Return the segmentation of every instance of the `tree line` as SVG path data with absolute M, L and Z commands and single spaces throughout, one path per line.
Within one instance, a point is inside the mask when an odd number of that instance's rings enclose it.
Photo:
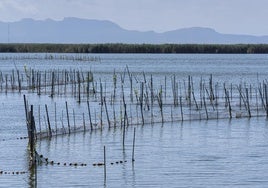
M 32 44 L 28 43 L 24 44 L 20 43 L 13 43 L 11 44 L 0 44 L 0 52 L 3 53 L 9 52 L 10 53 L 202 53 L 217 54 L 215 53 L 224 54 L 231 54 L 229 53 L 242 54 L 255 53 L 259 54 L 264 53 L 268 53 L 268 44 L 129 44 L 117 43 L 95 44 L 35 44 L 37 43 Z

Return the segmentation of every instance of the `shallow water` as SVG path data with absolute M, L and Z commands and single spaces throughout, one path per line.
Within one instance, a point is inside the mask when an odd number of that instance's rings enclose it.
M 38 153 L 60 165 L 41 164 L 37 168 L 37 187 L 173 187 L 266 187 L 268 184 L 266 172 L 268 168 L 268 146 L 267 142 L 268 132 L 268 123 L 265 117 L 258 118 L 227 119 L 203 121 L 178 121 L 174 122 L 149 124 L 127 127 L 126 132 L 125 148 L 122 144 L 122 133 L 123 129 L 119 127 L 108 129 L 90 131 L 38 140 L 36 147 Z M 29 67 L 46 70 L 53 68 L 74 68 L 87 70 L 92 70 L 96 79 L 109 80 L 115 69 L 118 72 L 123 71 L 127 64 L 131 72 L 141 75 L 141 71 L 158 76 L 160 83 L 163 76 L 174 74 L 179 78 L 186 79 L 189 74 L 198 80 L 202 76 L 207 77 L 212 73 L 215 80 L 238 83 L 246 81 L 254 84 L 257 80 L 257 72 L 260 80 L 265 79 L 268 72 L 268 55 L 161 55 L 106 54 L 100 55 L 101 62 L 46 61 L 27 60 L 1 61 L 0 68 L 1 72 L 8 72 L 14 69 L 14 61 L 17 68 L 23 69 L 24 63 Z M 64 101 L 68 99 L 70 108 L 75 108 L 78 113 L 86 109 L 86 105 L 77 106 L 75 99 L 63 97 L 56 97 L 52 99 L 47 96 L 38 96 L 34 93 L 23 91 L 22 94 L 12 93 L 1 93 L 0 125 L 0 170 L 9 173 L 0 175 L 0 187 L 33 187 L 35 176 L 28 170 L 29 156 L 27 148 L 27 139 L 19 139 L 27 135 L 23 98 L 25 93 L 31 104 L 43 106 L 47 104 L 51 107 L 57 102 L 59 111 L 64 108 Z M 96 163 L 103 162 L 103 146 L 106 146 L 107 166 L 107 178 L 104 182 L 104 166 L 92 166 Z M 131 163 L 132 153 L 132 143 L 134 127 L 136 127 L 135 162 Z M 82 124 L 81 116 L 77 116 L 77 123 Z M 12 172 L 26 172 L 25 174 L 13 175 Z M 74 167 L 74 163 L 88 165 Z M 115 164 L 119 161 L 124 163 Z

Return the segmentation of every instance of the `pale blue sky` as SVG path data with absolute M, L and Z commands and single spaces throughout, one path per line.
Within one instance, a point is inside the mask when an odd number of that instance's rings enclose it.
M 145 31 L 152 30 L 160 32 L 187 27 L 192 27 L 197 26 L 214 28 L 217 31 L 222 33 L 243 34 L 264 35 L 268 35 L 268 0 L 0 0 L 0 21 L 16 21 L 25 18 L 44 19 L 48 18 L 60 20 L 66 17 L 75 17 L 93 19 L 109 20 L 114 22 L 126 29 Z

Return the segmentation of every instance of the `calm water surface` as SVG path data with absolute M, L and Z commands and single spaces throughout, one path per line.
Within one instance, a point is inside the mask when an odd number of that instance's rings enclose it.
M 230 119 L 202 121 L 190 121 L 159 124 L 147 124 L 143 126 L 128 126 L 126 130 L 126 136 L 125 147 L 122 146 L 122 131 L 120 127 L 110 129 L 96 130 L 90 132 L 59 136 L 48 139 L 38 140 L 36 148 L 38 153 L 56 162 L 60 162 L 60 165 L 47 165 L 43 164 L 37 167 L 37 181 L 38 187 L 268 187 L 268 170 L 268 121 L 263 117 L 259 118 Z M 197 81 L 202 77 L 207 78 L 211 73 L 216 81 L 238 83 L 245 82 L 254 84 L 259 80 L 266 79 L 268 74 L 268 55 L 177 55 L 117 54 L 100 54 L 101 62 L 92 62 L 33 60 L 0 60 L 0 69 L 3 73 L 7 73 L 16 68 L 23 70 L 24 66 L 41 70 L 74 68 L 94 71 L 94 79 L 110 80 L 114 71 L 123 72 L 127 64 L 130 71 L 140 76 L 143 72 L 155 75 L 159 82 L 163 82 L 163 77 L 175 74 L 178 78 L 187 79 L 187 75 L 192 75 Z M 51 105 L 57 102 L 60 110 L 64 105 L 65 97 L 56 97 L 52 99 L 47 96 L 38 96 L 33 93 L 24 92 L 20 94 L 12 93 L 1 93 L 0 125 L 0 170 L 12 173 L 0 175 L 0 187 L 34 187 L 34 174 L 28 171 L 29 159 L 26 139 L 17 139 L 27 135 L 23 102 L 23 94 L 26 94 L 32 104 Z M 103 162 L 103 146 L 106 146 L 107 164 L 107 179 L 104 183 L 104 167 L 93 166 L 94 163 Z M 133 130 L 136 127 L 135 163 L 131 163 Z M 68 99 L 70 106 L 83 111 L 83 106 L 78 107 L 74 99 Z M 85 166 L 64 166 L 63 164 L 76 163 L 88 164 Z M 15 171 L 25 171 L 25 174 L 13 175 Z M 128 161 L 121 164 L 111 164 L 117 161 Z M 76 121 L 81 122 L 81 118 Z

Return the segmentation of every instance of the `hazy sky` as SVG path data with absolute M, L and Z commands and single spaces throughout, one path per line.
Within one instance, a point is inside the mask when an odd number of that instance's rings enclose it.
M 66 17 L 74 17 L 94 19 L 109 20 L 114 22 L 126 29 L 146 31 L 151 30 L 159 32 L 187 27 L 197 26 L 214 28 L 217 31 L 222 33 L 245 34 L 264 35 L 268 35 L 268 0 L 0 0 L 0 21 L 16 21 L 25 18 L 44 19 L 48 18 L 60 20 Z

